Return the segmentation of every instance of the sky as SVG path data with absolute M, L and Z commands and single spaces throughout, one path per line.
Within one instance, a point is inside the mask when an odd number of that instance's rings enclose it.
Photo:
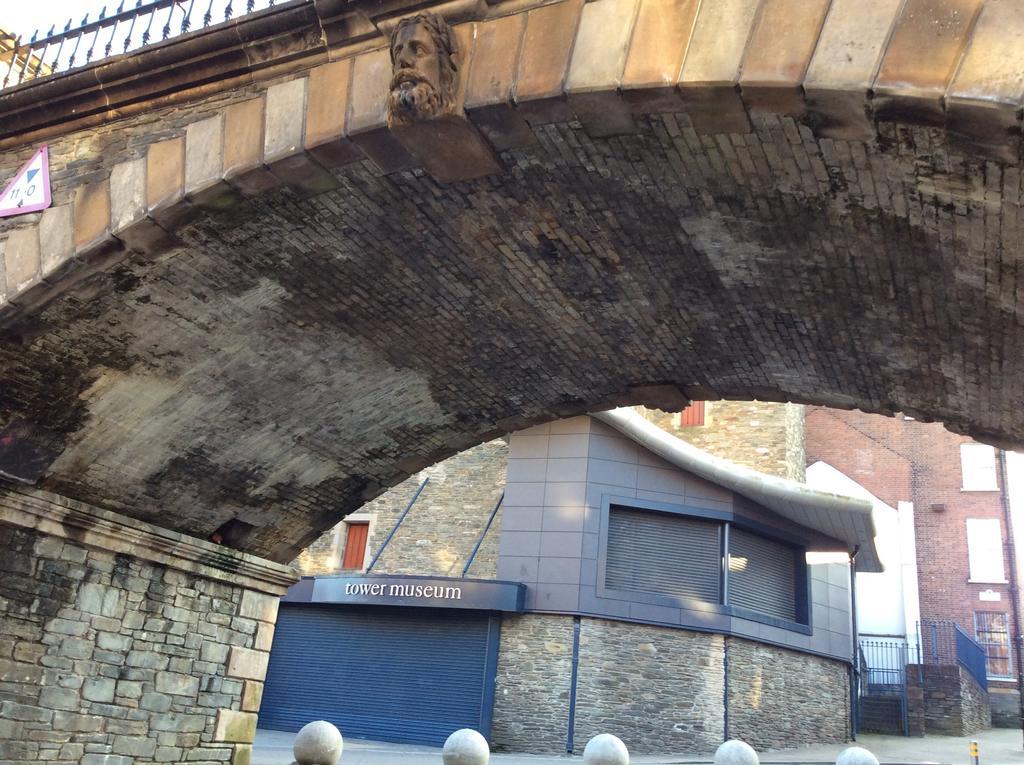
M 90 20 L 94 20 L 105 3 L 113 9 L 120 0 L 80 0 L 40 0 L 36 2 L 20 2 L 16 0 L 0 0 L 0 27 L 6 31 L 26 38 L 30 37 L 37 28 L 41 28 L 44 34 L 52 24 L 61 30 L 69 18 L 73 18 L 75 27 L 86 13 L 90 13 Z
M 74 20 L 72 26 L 77 27 L 88 12 L 90 21 L 95 20 L 103 7 L 108 7 L 107 17 L 111 15 L 122 0 L 37 0 L 33 2 L 26 0 L 0 0 L 0 29 L 29 39 L 37 28 L 45 34 L 53 24 L 59 32 L 70 19 Z M 193 28 L 210 4 L 204 0 L 184 0 L 184 7 L 194 1 L 193 16 Z M 227 0 L 214 0 L 213 12 L 216 19 L 221 21 Z M 235 0 L 233 4 L 236 17 L 245 6 L 245 0 Z M 268 6 L 268 0 L 256 0 L 255 9 L 259 10 Z M 133 8 L 137 0 L 124 0 L 124 8 Z M 182 12 L 178 11 L 175 17 L 180 18 Z M 163 10 L 159 18 L 163 21 Z
M 204 14 L 209 9 L 215 24 L 225 20 L 225 8 L 232 7 L 234 18 L 244 14 L 247 0 L 206 0 L 176 0 L 173 10 L 167 6 L 156 12 L 155 16 L 144 15 L 139 22 L 134 24 L 123 22 L 116 28 L 109 26 L 100 31 L 94 31 L 80 38 L 72 38 L 68 44 L 33 51 L 37 56 L 43 51 L 45 63 L 65 72 L 71 64 L 73 55 L 75 65 L 79 66 L 102 57 L 104 49 L 109 45 L 114 55 L 141 47 L 145 32 L 150 31 L 150 42 L 160 42 L 165 25 L 174 37 L 179 34 L 188 8 L 192 8 L 191 25 L 193 30 L 201 27 Z M 138 2 L 148 4 L 150 0 L 35 0 L 0 0 L 0 27 L 4 32 L 20 36 L 22 43 L 28 42 L 38 30 L 40 39 L 45 37 L 52 26 L 56 32 L 63 31 L 70 18 L 72 30 L 81 26 L 87 13 L 89 22 L 97 20 L 101 11 L 106 8 L 106 18 L 113 16 L 120 4 L 127 10 L 135 7 Z M 267 8 L 272 0 L 255 0 L 254 9 L 258 11 Z M 0 80 L 4 79 L 6 71 L 0 71 Z M 280 4 L 288 0 L 276 0 Z

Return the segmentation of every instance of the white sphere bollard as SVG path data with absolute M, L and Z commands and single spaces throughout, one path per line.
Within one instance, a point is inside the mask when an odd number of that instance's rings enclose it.
M 298 765 L 337 765 L 341 757 L 343 749 L 343 737 L 337 727 L 326 721 L 321 720 L 308 723 L 296 735 L 293 747 L 293 754 Z
M 629 753 L 624 743 L 614 735 L 608 734 L 600 734 L 588 741 L 583 754 L 583 765 L 629 765 Z
M 487 741 L 479 732 L 468 728 L 455 731 L 446 739 L 442 752 L 443 765 L 488 765 L 490 752 Z
M 836 761 L 837 765 L 879 765 L 878 759 L 869 751 L 860 747 L 850 747 L 841 752 Z
M 759 759 L 755 750 L 745 742 L 737 739 L 732 739 L 719 746 L 714 756 L 714 765 L 759 765 Z

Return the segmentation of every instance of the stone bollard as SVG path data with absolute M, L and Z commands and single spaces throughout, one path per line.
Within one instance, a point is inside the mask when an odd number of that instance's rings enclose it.
M 489 747 L 487 741 L 479 732 L 468 728 L 455 731 L 446 739 L 442 752 L 443 765 L 486 765 L 489 761 Z
M 321 720 L 308 723 L 296 735 L 293 748 L 296 765 L 336 765 L 340 760 L 343 749 L 343 738 L 337 727 L 326 721 Z
M 869 751 L 863 748 L 854 746 L 856 747 L 850 747 L 841 752 L 836 761 L 836 765 L 879 765 L 878 759 Z
M 714 765 L 759 765 L 759 759 L 755 750 L 745 742 L 737 739 L 732 739 L 719 746 L 714 755 Z
M 614 735 L 608 734 L 600 734 L 588 741 L 583 754 L 583 765 L 629 765 L 629 753 L 624 743 Z

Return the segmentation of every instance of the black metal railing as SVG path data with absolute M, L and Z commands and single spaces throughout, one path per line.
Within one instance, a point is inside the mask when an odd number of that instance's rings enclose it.
M 907 676 L 907 666 L 919 663 L 919 647 L 901 638 L 880 638 L 876 639 L 861 639 L 858 646 L 859 664 L 858 670 L 859 730 L 887 734 L 909 735 L 909 706 Z
M 16 86 L 28 80 L 70 70 L 104 58 L 129 52 L 180 35 L 272 7 L 276 4 L 283 5 L 296 0 L 146 0 L 112 0 L 108 6 L 104 6 L 96 18 L 91 20 L 88 14 L 77 23 L 70 18 L 59 32 L 56 23 L 46 31 L 38 30 L 28 40 L 8 37 L 5 45 L 0 39 L 0 89 Z
M 876 692 L 888 689 L 898 689 L 906 684 L 906 665 L 917 663 L 917 645 L 908 645 L 905 640 L 896 638 L 882 638 L 880 639 L 861 639 L 859 646 L 862 665 L 861 669 L 864 691 Z

